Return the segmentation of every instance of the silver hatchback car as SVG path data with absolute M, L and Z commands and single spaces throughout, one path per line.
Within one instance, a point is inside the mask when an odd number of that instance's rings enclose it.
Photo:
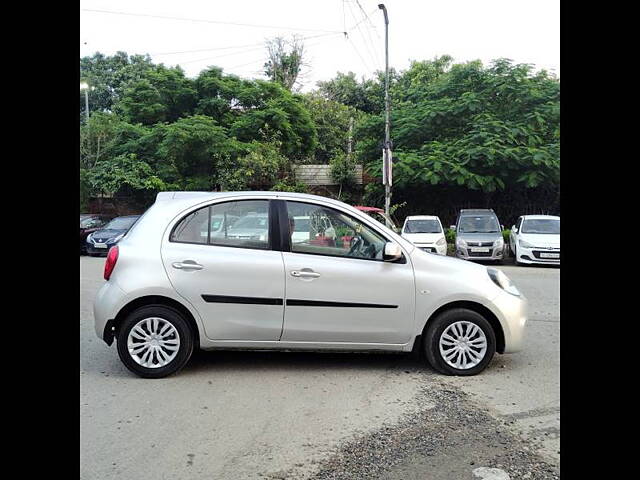
M 163 192 L 121 241 L 108 252 L 104 275 L 106 280 L 94 301 L 95 333 L 110 346 L 115 338 L 119 356 L 127 368 L 142 377 L 159 378 L 176 372 L 187 363 L 194 349 L 231 349 L 324 350 L 422 352 L 434 369 L 448 375 L 474 375 L 485 369 L 496 352 L 511 353 L 521 349 L 526 318 L 526 300 L 502 271 L 462 260 L 428 254 L 366 214 L 341 202 L 313 195 L 277 192 Z M 309 218 L 308 227 L 291 242 L 296 218 Z M 222 228 L 212 233 L 211 218 L 222 218 Z M 246 221 L 252 228 L 240 228 Z M 234 216 L 233 224 L 224 220 Z

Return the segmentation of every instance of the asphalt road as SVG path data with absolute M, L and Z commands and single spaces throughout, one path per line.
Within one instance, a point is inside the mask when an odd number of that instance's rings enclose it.
M 528 478 L 555 478 L 553 470 L 559 463 L 559 268 L 502 267 L 530 301 L 530 319 L 523 353 L 496 356 L 484 374 L 469 378 L 442 377 L 410 356 L 374 354 L 338 354 L 257 352 L 199 352 L 178 375 L 157 381 L 136 378 L 120 364 L 114 345 L 107 347 L 93 332 L 92 299 L 102 283 L 103 258 L 80 257 L 80 361 L 81 479 L 150 478 L 156 479 L 281 478 L 466 478 L 481 478 L 482 468 L 499 466 L 514 474 L 529 472 Z M 420 432 L 407 427 L 418 420 Z

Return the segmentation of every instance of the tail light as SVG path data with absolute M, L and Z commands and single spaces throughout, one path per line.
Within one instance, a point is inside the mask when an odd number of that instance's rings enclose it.
M 111 247 L 108 253 L 105 264 L 104 273 L 104 279 L 108 281 L 116 264 L 118 258 L 119 252 L 118 245 Z

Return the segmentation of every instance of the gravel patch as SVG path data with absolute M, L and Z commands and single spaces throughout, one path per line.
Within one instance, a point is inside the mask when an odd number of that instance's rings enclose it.
M 436 375 L 425 374 L 426 384 L 421 388 L 417 399 L 422 408 L 405 416 L 395 425 L 383 425 L 372 433 L 356 437 L 341 446 L 327 459 L 321 462 L 315 474 L 309 478 L 316 480 L 341 480 L 367 478 L 383 480 L 435 480 L 455 478 L 472 480 L 479 478 L 478 473 L 504 472 L 503 478 L 540 480 L 559 479 L 559 468 L 549 463 L 536 453 L 536 446 L 518 436 L 509 428 L 509 424 L 496 419 L 475 403 L 471 397 L 458 389 L 445 383 Z M 282 472 L 282 478 L 293 478 Z

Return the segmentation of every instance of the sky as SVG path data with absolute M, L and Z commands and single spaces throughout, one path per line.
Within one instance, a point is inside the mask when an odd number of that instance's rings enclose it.
M 384 70 L 384 19 L 377 3 L 384 2 L 389 14 L 389 64 L 398 71 L 408 68 L 412 60 L 423 60 L 449 53 L 457 63 L 479 59 L 485 64 L 496 58 L 509 58 L 518 63 L 528 63 L 560 75 L 560 0 L 231 0 L 80 0 L 80 57 L 100 52 L 109 55 L 121 50 L 131 54 L 150 54 L 154 62 L 169 66 L 180 65 L 190 78 L 213 64 L 244 78 L 264 78 L 262 66 L 266 60 L 265 40 L 278 36 L 291 39 L 294 34 L 303 39 L 309 67 L 304 70 L 302 91 L 310 91 L 318 81 L 331 79 L 339 72 L 355 72 L 358 77 L 371 77 L 376 70 Z

